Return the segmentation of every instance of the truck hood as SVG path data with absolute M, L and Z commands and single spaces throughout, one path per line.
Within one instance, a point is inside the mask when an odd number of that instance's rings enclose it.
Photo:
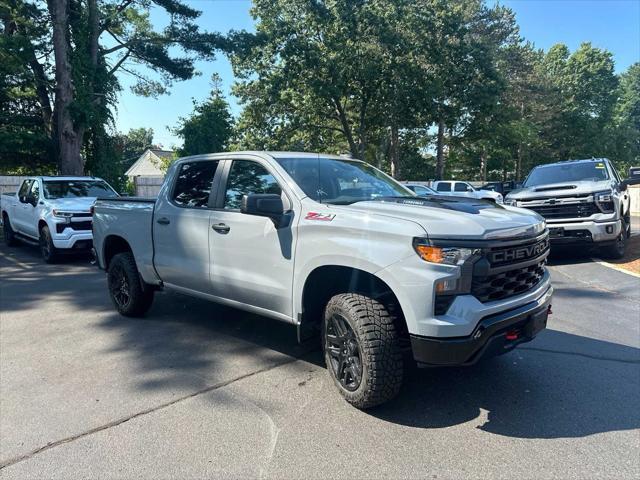
M 506 197 L 512 200 L 528 200 L 540 198 L 552 198 L 560 196 L 578 196 L 611 189 L 611 180 L 605 180 L 603 181 L 588 181 L 566 182 L 528 187 L 512 191 Z
M 96 201 L 96 197 L 78 197 L 74 198 L 47 199 L 46 203 L 53 209 L 72 212 L 88 212 Z
M 430 238 L 465 239 L 494 239 L 532 236 L 543 231 L 546 227 L 545 220 L 538 214 L 530 210 L 499 205 L 489 201 L 467 198 L 440 196 L 432 196 L 427 198 L 400 198 L 391 200 L 359 202 L 348 206 L 350 210 L 371 214 L 383 215 L 415 222 L 424 228 Z

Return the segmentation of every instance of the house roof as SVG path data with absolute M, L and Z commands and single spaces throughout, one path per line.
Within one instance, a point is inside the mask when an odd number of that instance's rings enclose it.
M 165 150 L 155 149 L 147 149 L 131 167 L 126 171 L 125 175 L 130 177 L 135 176 L 164 176 L 164 171 L 162 171 L 160 167 L 162 159 L 173 157 L 174 152 Z

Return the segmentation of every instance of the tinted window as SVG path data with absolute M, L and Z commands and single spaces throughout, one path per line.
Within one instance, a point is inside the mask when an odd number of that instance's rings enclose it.
M 207 208 L 213 180 L 219 161 L 200 161 L 198 162 L 184 163 L 180 167 L 173 195 L 173 201 L 180 206 L 198 208 Z
M 43 181 L 44 196 L 48 199 L 66 198 L 87 197 L 114 197 L 118 195 L 111 187 L 104 182 L 98 180 L 94 181 L 76 180 L 58 180 L 54 181 Z
M 466 192 L 468 188 L 467 184 L 458 182 L 459 183 L 455 183 L 454 190 L 454 191 L 459 192 Z
M 527 187 L 550 184 L 580 181 L 600 181 L 609 179 L 604 162 L 592 161 L 586 162 L 572 162 L 543 166 L 539 166 L 533 169 L 527 178 L 524 185 Z
M 31 188 L 30 193 L 31 197 L 37 200 L 39 197 L 39 185 L 37 181 L 34 181 Z
M 240 160 L 235 160 L 232 164 L 227 183 L 224 208 L 232 210 L 240 210 L 243 195 L 254 194 L 281 194 L 281 189 L 274 176 L 269 173 L 266 168 L 256 162 Z
M 360 201 L 366 201 L 378 198 L 392 196 L 415 196 L 410 190 L 365 162 L 321 157 L 317 159 L 311 158 L 278 158 L 278 162 L 296 182 L 306 195 L 312 199 L 323 203 L 338 204 L 349 204 Z
M 33 181 L 31 180 L 25 180 L 22 184 L 18 194 L 19 197 L 23 197 L 27 196 Z
M 451 191 L 451 184 L 448 182 L 441 182 L 437 184 L 436 189 L 438 191 L 447 192 Z

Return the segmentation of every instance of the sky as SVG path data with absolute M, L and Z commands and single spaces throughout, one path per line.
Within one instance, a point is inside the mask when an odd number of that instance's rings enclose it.
M 640 61 L 640 0 L 500 0 L 500 4 L 510 7 L 515 12 L 522 36 L 544 50 L 557 43 L 565 43 L 572 52 L 583 42 L 587 41 L 612 53 L 615 61 L 617 73 L 624 72 L 632 63 Z M 231 89 L 234 79 L 230 64 L 223 55 L 219 54 L 214 62 L 198 62 L 196 66 L 201 75 L 190 80 L 176 83 L 170 88 L 170 94 L 161 96 L 156 99 L 136 96 L 129 90 L 132 80 L 124 76 L 119 78 L 123 86 L 116 113 L 116 128 L 122 132 L 141 127 L 154 128 L 154 142 L 166 148 L 181 145 L 181 140 L 168 129 L 177 126 L 180 118 L 190 114 L 193 107 L 192 100 L 201 101 L 209 96 L 211 74 L 218 73 L 222 79 L 222 89 L 230 104 L 232 113 L 237 116 L 241 108 L 231 94 Z M 230 30 L 253 30 L 254 22 L 249 12 L 251 0 L 184 0 L 188 4 L 203 12 L 198 22 L 204 30 L 224 33 Z M 162 23 L 165 19 L 159 15 L 152 14 L 152 22 Z

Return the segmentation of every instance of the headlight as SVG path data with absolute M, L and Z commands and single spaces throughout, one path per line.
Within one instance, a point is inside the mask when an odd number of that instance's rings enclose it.
M 59 217 L 65 218 L 69 218 L 73 217 L 73 213 L 71 212 L 67 212 L 59 211 L 54 209 L 52 212 L 54 216 Z
M 501 204 L 503 204 L 503 196 L 500 194 L 498 194 L 496 201 L 496 203 Z
M 612 213 L 615 211 L 614 204 L 614 198 L 611 190 L 606 190 L 608 191 L 603 191 L 594 193 L 594 198 L 596 203 L 600 209 L 604 213 Z
M 414 241 L 414 248 L 417 254 L 425 261 L 432 263 L 450 265 L 461 265 L 469 258 L 474 255 L 477 251 L 476 249 L 449 247 L 438 247 L 429 245 L 426 239 L 416 238 Z
M 515 199 L 507 198 L 504 200 L 504 204 L 506 205 L 513 206 L 517 206 L 517 202 Z

